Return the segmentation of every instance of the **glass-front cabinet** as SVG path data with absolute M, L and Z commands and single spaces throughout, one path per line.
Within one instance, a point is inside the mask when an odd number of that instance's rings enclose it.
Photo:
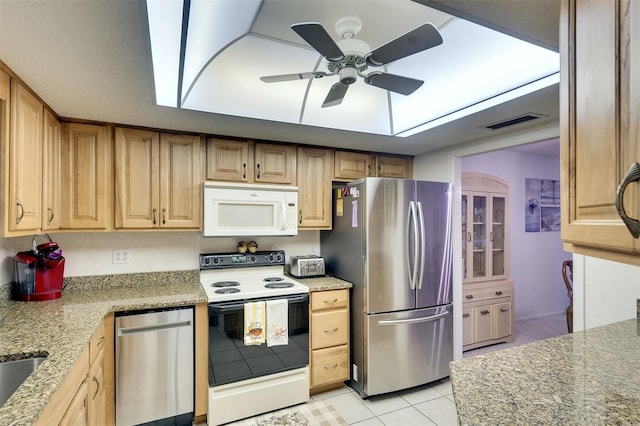
M 499 178 L 481 173 L 464 173 L 462 177 L 461 221 L 462 229 L 463 299 L 463 351 L 496 343 L 513 341 L 513 302 L 514 284 L 509 279 L 509 197 L 509 183 Z
M 462 244 L 463 252 L 463 278 L 465 282 L 501 279 L 506 279 L 507 272 L 506 267 L 506 214 L 507 194 L 462 190 L 462 235 L 464 240 Z

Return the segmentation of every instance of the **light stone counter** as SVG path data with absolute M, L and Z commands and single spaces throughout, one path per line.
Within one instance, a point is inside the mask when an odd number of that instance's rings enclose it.
M 451 379 L 460 425 L 640 425 L 640 322 L 634 319 L 495 352 L 451 362 Z
M 65 287 L 61 298 L 53 301 L 31 302 L 3 301 L 1 314 L 5 319 L 4 326 L 0 328 L 0 361 L 5 361 L 44 354 L 48 354 L 47 358 L 7 401 L 0 409 L 0 425 L 29 425 L 34 423 L 53 394 L 63 381 L 107 313 L 111 311 L 137 310 L 162 307 L 185 306 L 208 301 L 199 283 L 199 270 L 189 271 L 130 274 L 88 277 L 65 278 Z
M 301 283 L 307 286 L 311 292 L 318 291 L 345 289 L 351 288 L 353 286 L 352 283 L 333 277 L 329 276 L 325 276 L 304 278 L 300 278 L 292 276 L 292 278 Z

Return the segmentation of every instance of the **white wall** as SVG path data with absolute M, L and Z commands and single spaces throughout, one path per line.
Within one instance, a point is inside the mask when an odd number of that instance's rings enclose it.
M 298 236 L 292 237 L 220 238 L 204 237 L 198 232 L 166 232 L 134 233 L 122 232 L 100 233 L 68 233 L 50 234 L 53 240 L 57 242 L 62 249 L 65 260 L 65 276 L 77 276 L 198 269 L 199 253 L 234 251 L 238 241 L 255 239 L 259 245 L 259 250 L 283 249 L 288 259 L 291 255 L 312 254 L 319 254 L 319 231 L 300 231 Z M 8 239 L 0 238 L 0 254 L 2 261 L 0 265 L 0 284 L 12 281 L 12 259 L 17 251 L 27 250 L 31 248 L 31 237 L 19 237 Z M 113 264 L 113 249 L 129 249 L 130 264 Z
M 507 181 L 510 186 L 510 203 L 509 207 L 510 217 L 510 274 L 514 284 L 514 319 L 522 319 L 543 316 L 553 313 L 564 312 L 569 302 L 561 274 L 562 262 L 573 257 L 563 250 L 560 232 L 525 232 L 524 214 L 525 204 L 525 178 L 534 178 L 559 180 L 560 176 L 559 159 L 527 154 L 513 151 L 501 150 L 462 158 L 461 163 L 462 172 L 477 172 L 497 176 Z

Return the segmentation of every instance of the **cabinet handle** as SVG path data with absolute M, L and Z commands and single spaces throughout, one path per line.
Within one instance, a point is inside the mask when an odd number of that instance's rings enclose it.
M 615 202 L 617 211 L 620 217 L 634 238 L 638 238 L 640 235 L 640 222 L 636 219 L 632 218 L 627 215 L 623 205 L 624 193 L 629 183 L 640 179 L 640 165 L 638 162 L 634 162 L 629 169 L 617 189 Z
M 472 299 L 475 297 L 472 295 L 466 295 L 466 297 L 465 295 L 466 299 Z
M 92 380 L 96 385 L 96 389 L 92 397 L 92 399 L 95 399 L 98 393 L 100 388 L 100 384 L 98 380 L 94 375 L 92 379 Z
M 154 207 L 152 210 L 153 214 L 153 225 L 156 225 L 157 223 L 156 216 L 157 210 L 158 209 Z
M 49 216 L 47 220 L 47 225 L 51 224 L 55 217 L 53 209 L 49 206 L 48 205 L 47 209 L 49 212 Z
M 494 233 L 492 232 L 490 232 L 490 241 L 494 241 Z
M 505 307 L 501 307 L 500 310 L 502 312 L 508 312 L 509 310 L 509 308 Z
M 18 198 L 16 201 L 16 205 L 20 208 L 20 212 L 16 219 L 16 224 L 19 224 L 23 218 L 24 216 L 24 208 L 20 200 Z
M 382 172 L 381 171 L 382 168 L 380 164 L 379 166 L 378 164 L 377 169 L 378 176 L 381 176 Z
M 334 369 L 338 367 L 338 364 L 334 364 L 330 366 L 324 366 L 325 369 Z
M 246 179 L 246 165 L 247 167 L 246 163 L 243 163 L 243 179 Z
M 495 294 L 498 296 L 502 295 L 503 293 L 502 291 L 498 290 L 499 291 L 495 291 Z
M 467 242 L 470 242 L 471 240 L 471 232 L 467 232 Z
M 165 225 L 166 223 L 166 208 L 162 208 L 162 224 Z
M 98 340 L 97 345 L 97 346 L 101 346 L 104 342 L 105 338 L 102 334 Z
M 466 318 L 470 316 L 470 314 L 468 313 L 463 313 L 463 318 Z
M 256 178 L 259 179 L 260 179 L 260 164 L 258 164 L 260 163 L 256 164 L 257 174 Z
M 299 210 L 299 224 L 302 224 L 302 210 Z
M 481 315 L 485 315 L 490 314 L 490 310 L 481 310 Z
M 331 303 L 335 303 L 339 300 L 336 298 L 332 299 L 334 300 L 323 300 L 323 303 L 327 303 L 327 304 Z
M 371 175 L 371 164 L 368 164 L 367 167 L 367 176 L 370 177 Z
M 326 333 L 333 333 L 337 331 L 338 331 L 339 328 L 335 327 L 337 328 L 331 329 L 324 329 L 323 331 Z

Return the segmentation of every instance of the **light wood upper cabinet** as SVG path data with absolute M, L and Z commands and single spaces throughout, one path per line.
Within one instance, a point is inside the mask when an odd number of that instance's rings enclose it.
M 199 136 L 166 134 L 143 130 L 118 128 L 115 130 L 116 180 L 116 228 L 148 229 L 157 228 L 189 228 L 198 229 L 200 225 L 200 188 L 202 181 L 200 162 L 201 141 Z
M 33 230 L 37 232 L 41 228 L 42 198 L 42 145 L 43 105 L 35 96 L 15 80 L 11 80 L 11 115 L 10 140 L 8 154 L 9 161 L 8 218 L 8 231 Z
M 113 189 L 113 148 L 110 128 L 105 126 L 73 123 L 68 123 L 63 126 L 62 155 L 62 205 L 61 224 L 63 229 L 107 230 L 112 229 Z
M 207 168 L 206 179 L 215 180 L 255 183 L 286 184 L 291 185 L 296 184 L 296 147 L 292 145 L 267 143 L 209 138 L 207 142 Z
M 409 179 L 413 177 L 413 161 L 412 157 L 379 155 L 368 153 L 336 150 L 334 162 L 334 179 L 349 181 L 366 177 L 387 177 L 394 178 Z
M 303 147 L 298 147 L 298 174 L 297 179 L 299 191 L 298 199 L 299 217 L 299 229 L 331 229 L 332 221 L 332 200 L 331 196 L 333 164 L 333 151 L 329 149 L 322 149 Z
M 10 227 L 10 212 L 14 207 L 14 201 L 11 200 L 9 188 L 10 172 L 9 162 L 10 134 L 10 103 L 11 83 L 10 78 L 5 72 L 0 69 L 0 164 L 1 168 L 0 197 L 0 218 L 2 221 L 2 234 L 7 237 Z
M 60 228 L 61 200 L 61 194 L 60 190 L 61 180 L 61 125 L 59 121 L 49 110 L 45 109 L 44 114 L 43 139 L 43 179 L 42 183 L 43 187 L 42 198 L 42 218 L 41 229 L 44 231 L 56 230 Z
M 640 265 L 640 241 L 632 236 L 618 215 L 615 201 L 618 187 L 632 164 L 640 161 L 640 41 L 640 2 L 627 0 L 597 1 L 563 0 L 561 4 L 561 29 L 560 33 L 561 59 L 561 136 L 562 238 L 568 251 Z M 640 215 L 640 198 L 637 178 L 627 186 L 623 204 L 628 215 L 637 220 Z

